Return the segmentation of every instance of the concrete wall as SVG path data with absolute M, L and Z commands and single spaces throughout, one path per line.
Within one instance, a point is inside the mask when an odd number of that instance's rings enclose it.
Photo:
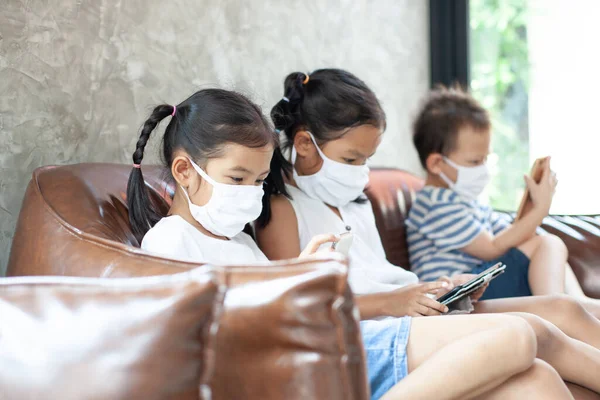
M 268 109 L 282 94 L 282 80 L 288 72 L 336 66 L 350 70 L 367 82 L 378 94 L 388 114 L 389 127 L 379 153 L 374 157 L 373 165 L 395 166 L 419 171 L 418 162 L 409 139 L 410 118 L 417 100 L 428 88 L 428 37 L 427 2 L 423 0 L 307 0 L 300 2 L 273 0 L 248 1 L 238 0 L 33 0 L 27 1 L 2 0 L 0 10 L 0 275 L 4 269 L 23 194 L 34 168 L 44 165 L 86 162 L 129 162 L 140 127 L 153 104 L 179 102 L 200 87 L 214 84 L 243 91 Z M 152 154 L 145 162 L 155 161 L 158 141 L 153 139 Z

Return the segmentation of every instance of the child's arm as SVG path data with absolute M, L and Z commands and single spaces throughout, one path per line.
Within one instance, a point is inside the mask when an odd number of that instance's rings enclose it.
M 260 248 L 270 260 L 276 260 L 298 258 L 306 257 L 316 253 L 322 244 L 336 242 L 340 239 L 334 234 L 324 234 L 318 235 L 312 238 L 304 250 L 300 251 L 300 241 L 298 231 L 298 224 L 294 209 L 289 201 L 284 196 L 273 196 L 271 200 L 271 220 L 267 226 L 263 228 L 257 228 L 256 233 L 257 241 Z
M 355 302 L 360 312 L 361 320 L 375 319 L 381 317 L 397 317 L 410 316 L 414 317 L 427 316 L 437 316 L 448 311 L 448 307 L 427 296 L 428 293 L 435 294 L 438 298 L 438 291 L 448 287 L 448 283 L 443 281 L 438 281 L 434 282 L 424 282 L 412 285 L 405 286 L 389 292 L 374 293 L 370 294 L 356 295 Z
M 270 260 L 278 260 L 295 258 L 299 256 L 301 252 L 299 235 L 298 230 L 298 220 L 292 205 L 288 199 L 281 195 L 271 197 L 271 218 L 269 223 L 263 228 L 256 228 L 256 237 L 259 247 Z
M 447 307 L 426 296 L 427 293 L 435 293 L 440 289 L 448 287 L 448 282 L 439 282 L 421 283 L 389 291 L 389 284 L 379 284 L 383 292 L 356 296 L 356 303 L 361 315 L 361 319 L 370 319 L 385 316 L 392 316 L 399 317 L 409 315 L 413 316 L 438 315 L 448 311 Z M 300 256 L 300 241 L 298 231 L 298 221 L 292 205 L 284 196 L 272 196 L 271 201 L 271 220 L 265 228 L 257 228 L 256 233 L 258 243 L 260 248 L 270 260 L 290 259 Z M 314 251 L 319 247 L 314 243 Z M 307 249 L 312 246 L 309 242 Z
M 529 176 L 525 176 L 526 183 L 534 205 L 532 210 L 523 217 L 495 236 L 487 232 L 482 232 L 470 243 L 460 250 L 468 254 L 486 261 L 492 260 L 499 257 L 513 247 L 518 247 L 535 234 L 536 229 L 541 223 L 544 217 L 548 215 L 557 181 L 548 164 L 546 164 L 540 183 L 536 184 Z

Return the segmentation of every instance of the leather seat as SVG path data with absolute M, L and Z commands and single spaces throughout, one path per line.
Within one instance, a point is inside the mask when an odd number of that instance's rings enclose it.
M 220 266 L 219 280 L 226 293 L 212 357 L 215 363 L 210 385 L 213 400 L 247 398 L 300 400 L 309 398 L 365 400 L 370 397 L 357 313 L 347 281 L 347 267 L 343 257 L 333 254 L 324 258 L 307 261 L 291 261 L 265 266 Z M 140 250 L 138 241 L 129 227 L 125 193 L 130 167 L 123 165 L 99 164 L 80 164 L 60 167 L 47 167 L 36 170 L 26 192 L 13 243 L 7 272 L 9 276 L 48 275 L 113 278 L 171 274 L 195 268 L 198 264 L 175 261 L 153 256 Z M 169 208 L 171 188 L 164 180 L 164 171 L 158 167 L 144 167 L 144 174 L 152 199 L 165 214 Z

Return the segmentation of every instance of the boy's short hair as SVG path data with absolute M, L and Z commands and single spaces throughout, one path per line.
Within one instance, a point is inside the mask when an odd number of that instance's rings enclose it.
M 459 129 L 469 126 L 478 131 L 486 131 L 490 129 L 491 123 L 488 112 L 468 93 L 458 86 L 448 88 L 440 86 L 430 92 L 419 111 L 413 126 L 413 142 L 418 153 L 422 166 L 426 169 L 426 161 L 428 156 L 434 153 L 447 154 L 455 149 Z

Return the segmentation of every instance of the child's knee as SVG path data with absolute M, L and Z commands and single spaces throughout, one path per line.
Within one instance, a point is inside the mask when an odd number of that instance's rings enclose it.
M 576 317 L 580 317 L 588 313 L 579 301 L 571 296 L 563 294 L 557 294 L 550 296 L 545 296 L 547 302 L 545 305 L 548 309 L 552 311 L 556 318 L 563 322 L 564 324 L 568 324 L 571 319 Z
M 536 343 L 537 347 L 536 352 L 538 354 L 544 354 L 556 349 L 561 343 L 561 333 L 558 328 L 546 320 L 536 315 L 525 313 L 518 313 L 518 316 L 522 318 L 532 329 L 535 334 Z
M 522 252 L 530 259 L 531 259 L 538 249 L 543 243 L 543 241 L 542 236 L 538 236 L 536 235 L 529 239 L 519 246 L 518 245 L 518 249 Z
M 568 250 L 563 240 L 557 236 L 552 234 L 547 234 L 549 235 L 544 235 L 539 237 L 542 238 L 543 242 L 544 245 L 549 247 L 566 255 L 568 255 Z
M 537 343 L 536 334 L 529 323 L 524 319 L 520 317 L 507 315 L 504 317 L 509 317 L 505 326 L 508 331 L 507 331 L 505 339 L 508 340 L 511 356 L 519 355 L 519 359 L 515 361 L 519 364 L 518 367 L 524 369 L 528 368 L 536 357 L 537 351 Z
M 558 236 L 551 234 L 545 235 L 537 235 L 528 240 L 520 246 L 518 247 L 527 257 L 531 259 L 536 252 L 541 249 L 544 251 L 551 249 L 556 252 L 560 252 L 564 257 L 565 261 L 568 255 L 568 251 L 566 246 L 562 240 Z
M 562 382 L 562 379 L 556 370 L 546 362 L 539 359 L 536 359 L 531 367 L 528 371 L 528 373 L 531 377 L 533 382 L 547 384 L 551 382 Z

